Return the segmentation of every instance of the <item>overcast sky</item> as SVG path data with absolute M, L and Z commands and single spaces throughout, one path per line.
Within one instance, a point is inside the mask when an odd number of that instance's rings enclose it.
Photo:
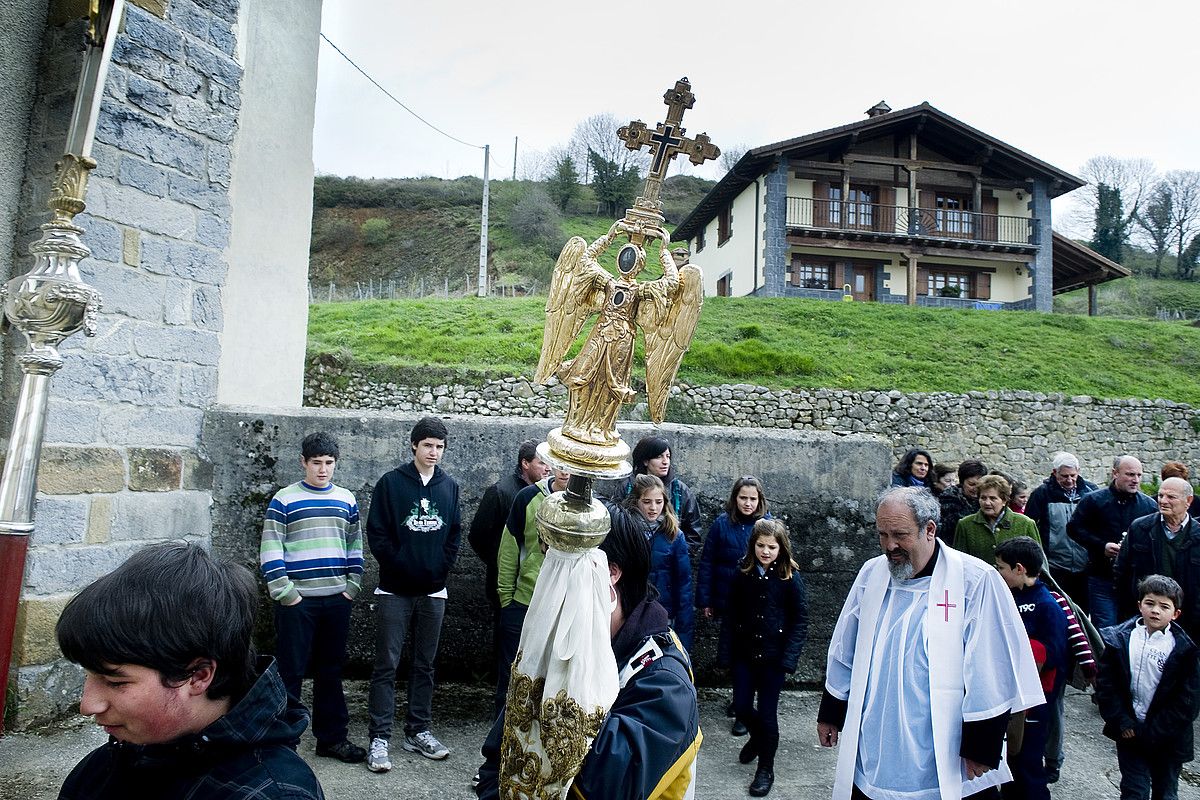
M 690 136 L 705 130 L 719 147 L 754 147 L 862 119 L 866 109 L 883 99 L 895 110 L 924 102 L 1056 166 L 1077 174 L 1085 159 L 1097 154 L 1149 158 L 1161 169 L 1200 169 L 1200 105 L 1195 95 L 1200 8 L 1195 2 L 1016 0 L 1000 3 L 861 0 L 824 5 L 763 0 L 575 4 L 545 0 L 511 0 L 505 3 L 397 3 L 378 0 L 325 0 L 322 32 L 401 101 L 444 131 L 474 145 L 491 144 L 493 177 L 512 177 L 514 137 L 519 137 L 518 176 L 524 178 L 539 153 L 567 142 L 577 122 L 598 111 L 654 124 L 666 114 L 661 94 L 683 75 L 690 79 L 697 102 L 683 119 Z M 314 154 L 318 173 L 378 177 L 482 175 L 483 151 L 454 142 L 422 124 L 382 94 L 323 41 L 320 51 Z M 694 173 L 716 179 L 720 169 L 706 166 Z M 1056 224 L 1065 217 L 1056 202 Z

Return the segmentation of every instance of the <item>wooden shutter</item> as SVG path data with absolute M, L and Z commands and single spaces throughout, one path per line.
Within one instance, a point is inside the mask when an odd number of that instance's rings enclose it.
M 991 274 L 984 272 L 975 273 L 975 288 L 974 295 L 975 299 L 984 300 L 990 300 L 991 296 Z
M 816 227 L 828 227 L 829 223 L 829 190 L 830 184 L 826 181 L 814 181 L 813 188 L 813 225 Z
M 892 232 L 895 228 L 895 212 L 896 192 L 894 186 L 881 186 L 877 188 L 878 205 L 874 219 L 874 231 Z
M 916 284 L 917 282 L 917 289 L 916 293 L 918 297 L 923 296 L 927 296 L 929 292 L 929 269 L 918 266 Z
M 791 265 L 790 285 L 797 287 L 801 285 L 800 271 L 802 260 L 801 256 L 797 254 L 798 255 L 793 255 Z
M 847 282 L 846 273 L 846 263 L 841 261 L 835 261 L 831 268 L 832 278 L 833 284 L 831 288 L 836 289 L 840 291 Z

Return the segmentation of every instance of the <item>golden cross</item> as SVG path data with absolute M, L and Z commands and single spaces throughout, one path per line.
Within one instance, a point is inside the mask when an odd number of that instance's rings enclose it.
M 658 123 L 653 133 L 642 120 L 636 120 L 618 130 L 617 134 L 630 150 L 639 150 L 644 146 L 649 146 L 652 159 L 642 198 L 654 204 L 659 196 L 665 173 L 672 159 L 680 153 L 688 155 L 691 162 L 697 166 L 720 155 L 720 150 L 713 144 L 706 133 L 701 133 L 693 139 L 686 138 L 681 123 L 684 111 L 693 107 L 695 100 L 689 81 L 685 76 L 664 94 L 664 101 L 669 110 L 665 122 Z

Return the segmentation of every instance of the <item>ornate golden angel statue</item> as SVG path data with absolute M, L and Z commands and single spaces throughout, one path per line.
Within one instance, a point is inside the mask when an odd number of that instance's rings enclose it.
M 624 218 L 589 246 L 582 237 L 574 237 L 565 245 L 554 270 L 546 309 L 547 319 L 536 380 L 544 384 L 555 374 L 568 389 L 568 408 L 563 426 L 549 436 L 552 449 L 570 452 L 572 459 L 605 472 L 629 457 L 629 450 L 617 434 L 615 422 L 621 405 L 632 401 L 637 395 L 629 385 L 637 328 L 645 332 L 646 384 L 651 417 L 656 423 L 663 420 L 670 389 L 695 330 L 703 299 L 701 271 L 690 263 L 679 269 L 669 251 L 670 237 L 659 225 L 644 226 Z M 642 237 L 659 240 L 663 275 L 655 281 L 637 281 L 647 259 Z M 632 239 L 617 254 L 617 277 L 603 268 L 598 260 L 621 233 Z M 588 318 L 598 313 L 597 322 L 575 358 L 563 360 Z

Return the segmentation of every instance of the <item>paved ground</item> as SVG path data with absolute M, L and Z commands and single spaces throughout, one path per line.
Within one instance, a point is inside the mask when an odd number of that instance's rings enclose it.
M 382 775 L 372 774 L 361 765 L 348 765 L 314 756 L 311 738 L 302 742 L 301 753 L 314 767 L 329 799 L 391 797 L 418 800 L 468 800 L 474 797 L 469 782 L 479 762 L 478 749 L 487 731 L 491 699 L 484 690 L 440 686 L 435 704 L 435 733 L 453 751 L 448 759 L 438 763 L 401 751 L 393 753 L 393 771 Z M 66 774 L 84 754 L 104 741 L 104 734 L 88 721 L 81 720 L 59 729 L 38 734 L 17 734 L 0 740 L 0 797 L 4 800 L 41 800 L 54 798 Z M 811 692 L 785 692 L 780 704 L 781 740 L 773 798 L 829 798 L 836 752 L 815 746 L 815 715 L 819 695 Z M 1067 705 L 1067 763 L 1060 782 L 1052 787 L 1052 795 L 1063 800 L 1117 800 L 1119 775 L 1112 743 L 1102 736 L 1099 716 L 1087 695 L 1068 688 Z M 737 762 L 737 752 L 744 740 L 731 738 L 723 712 L 728 693 L 705 690 L 701 698 L 702 726 L 706 737 L 699 756 L 697 798 L 744 798 L 753 770 Z M 1193 764 L 1184 773 L 1179 795 L 1182 800 L 1200 800 L 1200 770 Z M 352 738 L 365 745 L 366 716 L 361 701 L 352 711 Z M 365 683 L 348 686 L 349 697 L 365 698 Z

